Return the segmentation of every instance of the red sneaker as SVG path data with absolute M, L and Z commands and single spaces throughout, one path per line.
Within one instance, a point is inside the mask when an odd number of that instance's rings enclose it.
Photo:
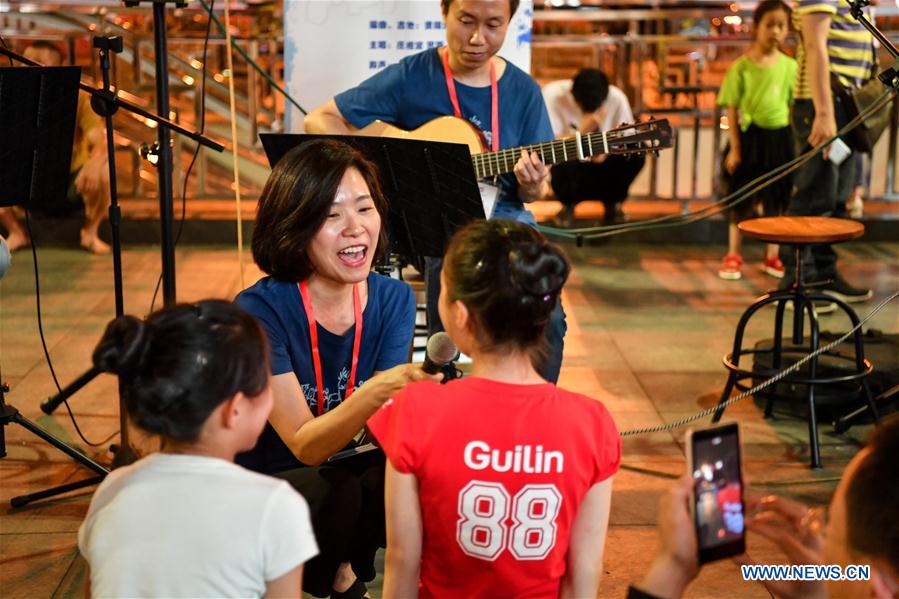
M 785 267 L 777 256 L 771 258 L 766 258 L 763 263 L 762 268 L 763 272 L 775 278 L 783 278 L 785 273 Z
M 724 257 L 721 267 L 718 272 L 718 276 L 723 279 L 730 280 L 737 280 L 742 278 L 741 268 L 743 261 L 741 257 L 742 256 L 729 254 Z

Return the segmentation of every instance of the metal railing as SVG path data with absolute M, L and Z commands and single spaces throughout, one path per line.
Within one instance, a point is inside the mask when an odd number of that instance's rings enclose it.
M 584 19 L 607 22 L 629 20 L 628 35 L 533 35 L 533 72 L 540 81 L 571 75 L 580 66 L 596 66 L 610 74 L 611 81 L 627 93 L 636 114 L 669 118 L 675 126 L 676 143 L 673 149 L 651 158 L 632 189 L 633 195 L 678 201 L 685 211 L 692 200 L 717 198 L 722 131 L 726 126 L 714 101 L 727 66 L 749 45 L 748 37 L 718 36 L 638 35 L 636 24 L 667 17 L 672 9 L 633 9 L 572 14 L 561 11 L 536 12 L 536 22 Z M 146 25 L 147 8 L 77 6 L 69 10 L 49 2 L 25 12 L 0 11 L 0 34 L 16 47 L 37 39 L 50 39 L 64 46 L 71 62 L 78 48 L 90 47 L 90 37 L 97 34 L 122 35 L 127 50 L 113 61 L 113 84 L 152 105 L 153 87 L 152 33 Z M 238 154 L 249 169 L 240 166 L 250 194 L 258 192 L 268 171 L 256 143 L 262 126 L 278 130 L 283 122 L 283 97 L 239 55 L 235 54 L 239 140 Z M 201 54 L 207 14 L 196 6 L 177 12 L 178 23 L 200 23 L 202 28 L 170 30 L 170 85 L 175 116 L 183 122 L 194 123 L 200 110 Z M 234 11 L 243 32 L 235 37 L 236 43 L 273 78 L 280 82 L 282 33 L 278 26 L 251 35 L 247 33 L 258 28 L 255 20 L 263 18 L 271 25 L 272 13 L 250 9 Z M 225 42 L 213 25 L 208 52 L 206 94 L 207 131 L 214 136 L 228 140 L 227 74 L 224 60 Z M 866 197 L 899 201 L 899 118 L 895 118 L 870 158 L 873 174 Z M 230 156 L 200 152 L 188 195 L 193 198 L 228 197 L 229 189 Z M 133 157 L 129 185 L 124 186 L 123 194 L 143 198 L 153 194 L 152 177 L 142 177 L 139 159 Z M 152 129 L 127 140 L 135 156 L 141 141 L 153 141 Z M 706 14 L 709 9 L 693 8 L 686 11 L 691 16 Z M 96 72 L 95 58 L 91 54 L 86 72 Z M 547 57 L 554 57 L 555 67 L 549 68 Z
M 632 195 L 679 201 L 686 212 L 690 201 L 718 198 L 723 131 L 730 125 L 714 102 L 728 65 L 745 51 L 751 41 L 747 38 L 698 36 L 624 35 L 534 36 L 532 50 L 534 76 L 543 82 L 560 76 L 563 71 L 559 66 L 566 54 L 571 56 L 573 65 L 564 76 L 571 76 L 581 66 L 594 66 L 609 74 L 610 81 L 628 95 L 636 117 L 650 115 L 669 118 L 675 126 L 675 145 L 673 149 L 647 161 L 647 166 L 632 188 Z M 899 182 L 896 177 L 899 163 L 899 103 L 895 100 L 889 109 L 894 118 L 865 164 L 873 175 L 867 180 L 865 198 L 899 201 Z M 550 61 L 545 57 L 552 57 L 552 68 L 540 68 Z M 899 34 L 891 32 L 890 37 L 899 39 Z
M 129 99 L 152 109 L 155 103 L 155 73 L 152 31 L 133 26 L 131 19 L 148 15 L 148 9 L 112 7 L 108 10 L 82 6 L 63 11 L 61 6 L 46 3 L 40 6 L 30 6 L 28 12 L 0 12 L 0 34 L 15 49 L 22 49 L 38 39 L 57 43 L 64 51 L 65 63 L 81 63 L 85 78 L 96 78 L 98 68 L 95 55 L 85 53 L 94 35 L 121 35 L 125 50 L 112 58 L 111 76 L 113 88 L 130 95 Z M 239 155 L 247 169 L 242 168 L 242 186 L 250 193 L 258 193 L 267 174 L 267 166 L 258 150 L 257 141 L 261 126 L 280 123 L 278 104 L 266 79 L 251 69 L 235 54 L 235 73 Z M 200 89 L 203 65 L 200 61 L 205 31 L 205 11 L 193 9 L 178 14 L 181 19 L 201 18 L 204 30 L 169 36 L 169 75 L 173 120 L 199 125 Z M 208 48 L 206 91 L 207 131 L 215 137 L 230 141 L 227 70 L 224 66 L 225 41 L 213 26 Z M 148 165 L 139 158 L 138 149 L 143 142 L 153 144 L 155 134 L 151 125 L 125 115 L 132 122 L 116 133 L 120 149 L 128 148 L 133 153 L 122 164 L 128 164 L 120 191 L 123 197 L 150 198 L 155 192 L 155 176 L 148 176 Z M 188 195 L 193 198 L 230 197 L 230 182 L 226 180 L 231 168 L 230 154 L 215 154 L 201 150 L 193 172 Z M 280 31 L 270 35 L 234 36 L 235 41 L 252 59 L 266 67 L 269 76 L 274 75 L 280 62 Z M 175 187 L 180 197 L 180 176 L 185 166 L 180 149 L 193 150 L 194 144 L 175 135 Z M 117 126 L 123 123 L 117 114 Z

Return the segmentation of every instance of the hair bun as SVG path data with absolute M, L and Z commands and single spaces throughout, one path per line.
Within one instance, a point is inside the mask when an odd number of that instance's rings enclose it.
M 109 323 L 100 342 L 95 349 L 92 357 L 94 365 L 102 371 L 116 374 L 124 378 L 133 378 L 140 370 L 146 358 L 152 339 L 152 329 L 147 323 L 133 316 L 127 315 L 118 318 Z
M 552 296 L 559 292 L 567 279 L 569 272 L 569 265 L 561 251 L 553 245 L 545 241 L 535 241 L 519 244 L 517 248 L 510 251 L 508 256 L 511 278 L 520 291 L 535 296 Z

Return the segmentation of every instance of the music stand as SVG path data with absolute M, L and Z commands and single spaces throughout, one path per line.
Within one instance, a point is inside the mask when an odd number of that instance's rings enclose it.
M 43 69 L 0 67 L 0 128 L 4 133 L 4 143 L 0 144 L 0 207 L 19 205 L 28 208 L 37 208 L 57 202 L 66 195 L 75 125 L 80 67 L 54 67 Z
M 389 204 L 388 229 L 392 252 L 407 257 L 420 267 L 422 257 L 441 258 L 450 239 L 455 231 L 472 220 L 486 218 L 481 200 L 468 146 L 462 144 L 364 136 L 289 134 L 261 134 L 261 138 L 269 163 L 273 166 L 293 147 L 311 139 L 330 138 L 352 144 L 377 165 L 381 186 Z
M 29 208 L 51 205 L 65 195 L 67 190 L 74 132 L 80 75 L 80 67 L 54 67 L 50 68 L 0 68 L 0 128 L 13 143 L 0 144 L 0 206 L 20 205 Z M 13 508 L 35 500 L 99 483 L 109 470 L 59 439 L 20 414 L 16 407 L 4 403 L 8 386 L 0 380 L 0 457 L 6 457 L 5 426 L 15 422 L 99 475 L 91 478 L 27 496 L 12 498 Z

